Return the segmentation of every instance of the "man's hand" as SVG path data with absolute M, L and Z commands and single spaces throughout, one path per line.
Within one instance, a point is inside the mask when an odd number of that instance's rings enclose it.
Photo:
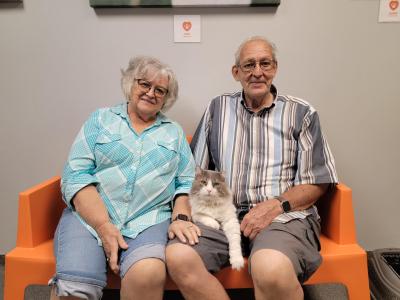
M 169 227 L 168 232 L 169 239 L 172 239 L 176 237 L 183 243 L 187 243 L 187 239 L 188 240 L 190 245 L 193 245 L 198 243 L 199 242 L 198 238 L 201 234 L 201 232 L 198 226 L 191 222 L 179 220 L 176 220 L 171 223 Z
M 275 199 L 271 199 L 258 204 L 249 211 L 244 217 L 241 223 L 240 227 L 243 234 L 251 240 L 254 239 L 259 232 L 271 224 L 272 220 L 280 214 L 282 213 L 282 208 L 281 208 L 279 200 Z
M 105 254 L 106 254 L 107 260 L 112 271 L 117 275 L 119 270 L 118 261 L 118 252 L 119 248 L 126 249 L 128 248 L 128 245 L 123 238 L 120 232 L 115 225 L 110 222 L 106 222 L 96 228 L 96 232 L 97 232 L 102 242 Z

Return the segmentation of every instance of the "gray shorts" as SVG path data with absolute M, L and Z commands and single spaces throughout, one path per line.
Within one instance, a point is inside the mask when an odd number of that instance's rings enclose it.
M 242 235 L 242 249 L 244 256 L 249 256 L 249 259 L 257 250 L 264 249 L 273 249 L 279 251 L 287 256 L 291 261 L 300 282 L 303 283 L 315 272 L 322 262 L 322 258 L 319 252 L 320 248 L 319 236 L 320 230 L 320 224 L 312 215 L 304 219 L 298 219 L 292 220 L 286 223 L 280 223 L 274 222 L 258 234 L 254 240 L 250 241 Z M 222 230 L 216 230 L 199 223 L 195 223 L 200 227 L 202 234 L 199 238 L 199 244 L 192 246 L 199 254 L 208 270 L 213 273 L 218 271 L 222 268 L 229 265 L 229 261 L 228 242 L 225 235 Z M 178 238 L 169 242 L 169 244 L 179 242 Z

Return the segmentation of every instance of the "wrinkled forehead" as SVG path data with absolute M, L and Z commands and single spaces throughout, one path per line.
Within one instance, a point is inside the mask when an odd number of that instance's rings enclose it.
M 162 69 L 161 70 L 155 67 L 150 65 L 140 71 L 140 75 L 142 80 L 143 79 L 150 81 L 167 81 L 168 84 L 169 79 L 168 75 L 166 71 Z
M 254 60 L 266 59 L 270 59 L 270 60 L 274 59 L 272 47 L 266 41 L 262 40 L 251 40 L 253 41 L 248 41 L 242 48 L 239 57 L 240 61 Z

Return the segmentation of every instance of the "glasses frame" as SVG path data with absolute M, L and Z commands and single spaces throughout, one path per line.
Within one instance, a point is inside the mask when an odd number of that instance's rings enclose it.
M 265 59 L 258 61 L 250 60 L 242 64 L 239 64 L 237 65 L 243 73 L 251 73 L 255 70 L 257 65 L 259 66 L 262 71 L 267 72 L 272 71 L 276 66 L 276 61 L 275 59 L 269 60 L 271 59 Z M 249 64 L 253 64 L 253 66 L 249 69 L 244 69 L 244 65 L 248 65 Z M 271 63 L 267 66 L 263 66 L 260 64 L 264 62 L 268 62 Z
M 139 78 L 134 80 L 137 82 L 139 89 L 143 92 L 147 93 L 153 89 L 154 96 L 159 99 L 161 99 L 165 98 L 168 93 L 168 89 L 165 88 L 160 86 L 152 85 L 151 82 L 148 81 L 144 79 Z

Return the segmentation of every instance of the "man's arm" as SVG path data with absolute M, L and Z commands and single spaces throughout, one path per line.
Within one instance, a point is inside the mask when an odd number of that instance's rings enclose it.
M 312 206 L 327 190 L 330 184 L 301 184 L 303 185 L 298 185 L 291 188 L 280 196 L 289 201 L 292 211 L 300 210 L 304 210 Z
M 209 123 L 211 122 L 210 115 L 210 104 L 205 111 L 198 125 L 190 145 L 196 165 L 204 169 L 215 169 L 210 166 L 210 162 L 213 166 L 213 162 L 209 160 L 211 160 L 209 149 L 209 133 L 210 127 Z
M 244 235 L 252 239 L 263 229 L 271 224 L 272 220 L 279 215 L 283 213 L 281 203 L 278 199 L 274 198 L 258 204 L 246 214 L 241 223 L 241 230 Z M 308 184 L 301 184 L 303 185 L 298 185 L 291 188 L 280 196 L 289 201 L 291 207 L 291 211 L 303 210 L 308 208 L 314 204 L 326 191 L 329 185 L 330 184 L 320 184 L 316 185 Z

